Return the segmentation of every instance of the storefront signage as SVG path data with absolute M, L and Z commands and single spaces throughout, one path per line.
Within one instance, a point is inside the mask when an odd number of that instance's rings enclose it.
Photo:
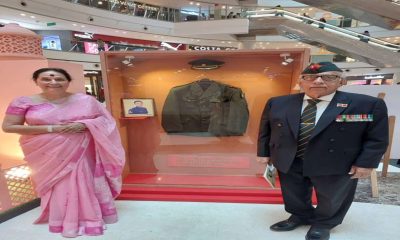
M 85 39 L 93 39 L 93 35 L 94 35 L 93 33 L 89 33 L 85 32 L 86 33 L 81 34 L 83 33 L 74 33 L 74 36 L 77 37 Z
M 346 77 L 346 80 L 351 80 L 349 81 L 356 80 L 365 80 L 382 79 L 393 79 L 394 74 L 379 74 L 375 75 L 369 74 L 368 75 L 354 76 L 350 76 Z
M 364 79 L 382 79 L 386 77 L 382 75 L 376 75 L 374 76 L 364 76 Z
M 236 50 L 237 48 L 230 47 L 226 47 L 210 46 L 193 45 L 189 45 L 189 50 L 202 51 L 211 51 L 228 50 Z
M 161 42 L 160 46 L 161 46 L 168 49 L 176 51 L 180 49 L 178 48 L 182 46 L 182 44 L 180 44 L 176 45 L 178 46 L 173 46 L 170 44 L 166 42 Z

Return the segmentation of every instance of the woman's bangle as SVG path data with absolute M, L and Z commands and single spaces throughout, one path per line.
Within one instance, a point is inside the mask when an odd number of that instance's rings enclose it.
M 53 126 L 52 125 L 48 125 L 47 127 L 47 131 L 48 133 L 52 133 L 53 131 Z

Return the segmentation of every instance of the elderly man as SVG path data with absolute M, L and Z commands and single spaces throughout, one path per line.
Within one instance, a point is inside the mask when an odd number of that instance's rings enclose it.
M 342 85 L 342 70 L 330 62 L 311 63 L 302 73 L 299 83 L 304 93 L 290 95 L 271 98 L 267 103 L 261 118 L 258 143 L 258 161 L 262 163 L 273 163 L 278 170 L 286 212 L 292 214 L 288 219 L 272 225 L 270 229 L 274 231 L 290 231 L 302 225 L 311 225 L 305 240 L 327 240 L 330 236 L 330 230 L 341 223 L 353 200 L 358 178 L 365 178 L 369 176 L 373 168 L 377 167 L 388 145 L 388 122 L 387 109 L 383 100 L 365 95 L 341 92 L 336 90 Z M 313 207 L 311 199 L 313 187 L 317 197 L 317 206 Z

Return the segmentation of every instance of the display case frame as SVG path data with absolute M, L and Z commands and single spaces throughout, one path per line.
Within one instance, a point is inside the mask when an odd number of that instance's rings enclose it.
M 240 176 L 261 177 L 264 167 L 256 163 L 256 145 L 259 119 L 263 108 L 266 102 L 270 97 L 298 92 L 297 81 L 302 70 L 309 62 L 309 48 L 288 48 L 258 51 L 247 51 L 243 50 L 229 51 L 158 51 L 136 52 L 106 52 L 101 54 L 106 103 L 107 107 L 118 121 L 118 125 L 127 155 L 127 164 L 124 170 L 124 176 L 135 174 L 149 174 L 157 178 L 164 174 L 170 175 L 213 176 Z M 242 89 L 247 99 L 250 116 L 247 131 L 241 136 L 217 136 L 211 137 L 167 134 L 161 126 L 163 108 L 168 91 L 171 87 L 190 83 L 203 77 L 217 79 L 224 83 L 228 83 Z M 122 112 L 121 99 L 128 98 L 154 98 L 155 106 L 155 117 L 143 119 L 139 121 L 126 121 Z M 190 69 L 188 62 L 204 58 L 225 61 L 224 65 L 216 70 L 202 71 Z M 292 57 L 293 61 L 288 65 L 281 64 L 284 59 L 282 55 Z M 155 180 L 143 184 L 155 185 L 164 184 Z M 122 63 L 127 58 L 131 59 L 132 65 L 128 66 Z M 170 185 L 178 186 L 177 182 L 171 181 Z M 137 143 L 143 144 L 143 148 L 138 148 Z

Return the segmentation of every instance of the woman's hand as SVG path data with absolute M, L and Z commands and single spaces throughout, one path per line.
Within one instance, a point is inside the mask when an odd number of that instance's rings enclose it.
M 70 123 L 62 125 L 56 125 L 54 128 L 53 126 L 54 132 L 63 133 L 83 133 L 86 129 L 86 128 L 85 124 L 77 122 L 75 123 Z

